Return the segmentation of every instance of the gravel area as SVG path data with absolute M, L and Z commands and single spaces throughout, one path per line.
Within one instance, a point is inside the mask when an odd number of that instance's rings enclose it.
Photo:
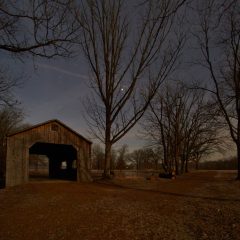
M 206 239 L 217 240 L 224 239 L 228 240 L 240 239 L 240 182 L 234 180 L 236 173 L 224 171 L 201 171 L 187 174 L 174 180 L 154 178 L 148 180 L 141 178 L 119 178 L 109 181 L 99 181 L 92 183 L 81 183 L 62 181 L 41 181 L 31 182 L 25 185 L 0 190 L 0 240 L 7 240 L 16 239 L 20 240 L 37 239 L 53 240 L 70 239 L 82 240 L 93 239 L 127 239 L 131 240 L 138 239 L 166 239 L 171 240 Z

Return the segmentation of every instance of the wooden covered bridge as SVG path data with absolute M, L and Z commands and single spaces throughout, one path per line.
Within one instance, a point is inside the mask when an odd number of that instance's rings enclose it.
M 48 157 L 49 173 L 49 178 L 61 178 L 74 180 L 74 178 L 78 181 L 91 181 L 91 177 L 88 171 L 91 157 L 91 142 L 64 124 L 58 120 L 51 120 L 46 122 L 39 124 L 9 135 L 7 139 L 6 175 L 6 186 L 13 186 L 28 182 L 29 178 L 29 158 L 31 154 L 40 155 L 45 155 Z M 61 169 L 61 165 L 64 160 L 66 163 L 66 168 L 63 172 Z

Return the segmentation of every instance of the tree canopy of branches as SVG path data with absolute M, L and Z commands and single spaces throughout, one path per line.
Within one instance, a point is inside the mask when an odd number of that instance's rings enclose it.
M 76 23 L 73 13 L 72 15 L 73 0 L 26 0 L 22 1 L 8 0 L 0 0 L 0 53 L 3 56 L 7 56 L 3 54 L 9 54 L 13 57 L 22 59 L 22 57 L 28 55 L 49 58 L 57 56 L 69 56 L 72 45 L 76 42 L 79 32 L 79 27 Z M 18 81 L 10 75 L 11 70 L 10 68 L 7 72 L 6 67 L 0 66 L 0 104 L 13 104 L 14 100 L 11 92 L 14 87 L 16 87 Z
M 205 68 L 209 74 L 210 78 L 206 88 L 204 85 L 199 87 L 211 93 L 218 106 L 218 114 L 224 119 L 233 140 L 237 147 L 238 165 L 238 174 L 237 179 L 240 180 L 240 100 L 240 0 L 234 0 L 228 1 L 224 0 L 209 0 L 205 1 L 201 1 L 197 8 L 198 17 L 199 21 L 194 33 L 201 51 L 202 57 L 198 62 L 201 66 Z
M 42 57 L 67 56 L 72 43 L 76 40 L 78 27 L 72 13 L 73 0 L 24 0 L 26 1 L 0 0 L 0 50 L 13 53 L 20 53 L 18 54 L 28 53 Z
M 111 151 L 112 145 L 122 138 L 136 123 L 143 115 L 153 97 L 163 81 L 165 80 L 174 67 L 184 41 L 183 35 L 177 38 L 172 31 L 177 12 L 184 4 L 186 0 L 173 0 L 161 1 L 149 0 L 134 5 L 131 1 L 117 0 L 87 0 L 81 2 L 80 6 L 82 11 L 77 12 L 78 20 L 82 28 L 82 48 L 89 63 L 91 73 L 91 87 L 93 91 L 93 95 L 88 99 L 86 104 L 89 126 L 94 136 L 102 141 L 105 145 L 105 174 L 107 177 L 110 173 Z
M 195 161 L 197 164 L 202 156 L 215 150 L 215 149 L 219 144 L 217 132 L 218 126 L 215 120 L 209 112 L 210 110 L 205 99 L 206 94 L 188 89 L 181 84 L 175 84 L 175 86 L 166 86 L 165 90 L 158 94 L 151 106 L 144 119 L 144 123 L 142 124 L 144 132 L 151 144 L 158 148 L 162 156 L 162 165 L 164 170 L 168 173 L 175 171 L 177 175 L 188 171 L 188 165 L 189 161 Z

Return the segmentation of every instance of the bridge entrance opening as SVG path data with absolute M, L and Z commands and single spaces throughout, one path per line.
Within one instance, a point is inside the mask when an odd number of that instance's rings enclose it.
M 77 158 L 77 151 L 72 145 L 58 144 L 46 143 L 42 143 L 38 142 L 31 146 L 29 150 L 29 178 L 47 178 L 54 179 L 73 180 L 73 181 L 77 180 L 77 166 L 76 162 Z

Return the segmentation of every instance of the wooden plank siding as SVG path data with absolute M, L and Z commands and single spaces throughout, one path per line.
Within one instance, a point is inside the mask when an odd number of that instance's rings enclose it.
M 71 145 L 76 149 L 77 153 L 77 181 L 92 181 L 88 170 L 90 162 L 91 154 L 91 142 L 64 124 L 58 120 L 51 120 L 46 122 L 45 122 L 12 134 L 8 136 L 7 141 L 6 173 L 6 186 L 12 186 L 17 185 L 28 182 L 29 162 L 29 149 L 36 143 L 43 143 L 58 144 Z

